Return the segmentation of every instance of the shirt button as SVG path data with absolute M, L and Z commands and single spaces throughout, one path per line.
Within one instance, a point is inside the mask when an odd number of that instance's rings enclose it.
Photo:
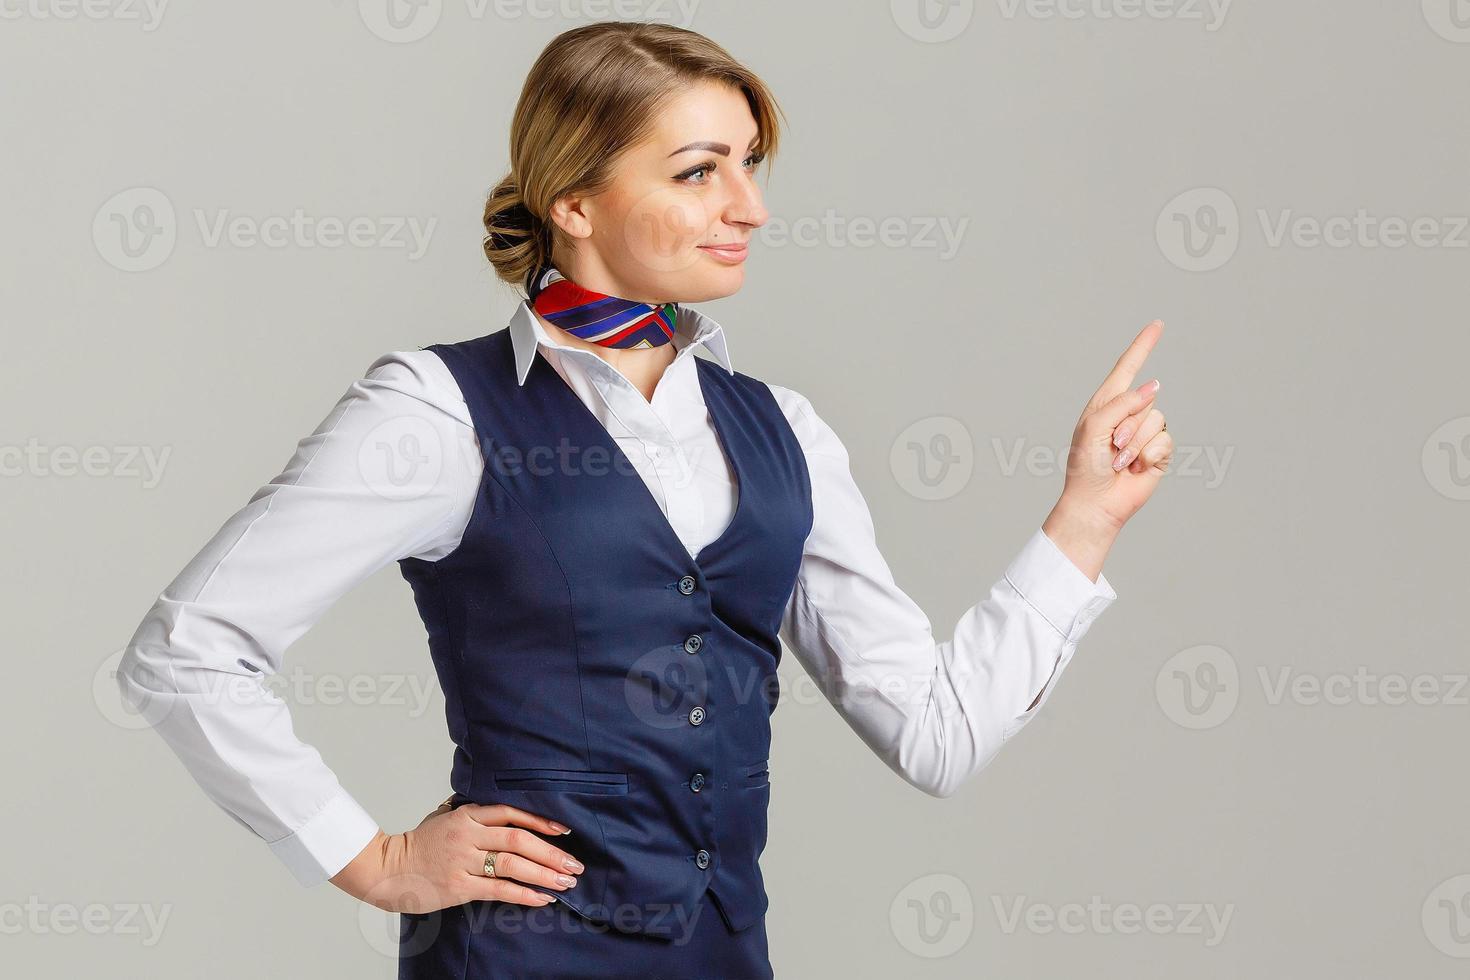
M 693 792 L 699 792 L 705 783 L 705 776 L 701 773 L 695 773 L 690 780 L 690 787 Z
M 695 589 L 697 583 L 693 576 L 687 575 L 679 579 L 678 586 L 681 593 L 685 595 L 690 595 Z
M 688 653 L 692 654 L 697 653 L 702 646 L 703 641 L 701 635 L 695 634 L 688 637 L 684 643 L 684 650 Z
M 708 851 L 703 848 L 696 852 L 695 859 L 699 868 L 704 869 L 708 867 L 710 863 L 710 855 Z
M 703 722 L 705 718 L 705 709 L 701 706 L 695 706 L 691 711 L 689 717 L 690 724 L 697 726 Z

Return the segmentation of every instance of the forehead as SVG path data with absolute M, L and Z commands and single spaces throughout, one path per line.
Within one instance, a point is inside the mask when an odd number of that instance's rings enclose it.
M 701 82 L 672 97 L 659 113 L 650 149 L 663 156 L 691 142 L 706 140 L 726 143 L 742 150 L 757 133 L 757 127 L 744 93 L 737 87 L 716 82 Z

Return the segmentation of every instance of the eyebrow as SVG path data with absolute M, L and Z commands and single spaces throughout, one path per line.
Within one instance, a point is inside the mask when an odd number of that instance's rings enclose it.
M 730 153 L 730 148 L 728 144 L 706 141 L 691 143 L 672 152 L 669 156 L 677 155 L 681 153 L 699 150 L 708 150 L 727 157 Z M 752 147 L 757 141 L 758 135 L 751 140 Z

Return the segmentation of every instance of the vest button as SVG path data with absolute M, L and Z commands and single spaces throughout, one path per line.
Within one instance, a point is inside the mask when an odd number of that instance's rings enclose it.
M 683 647 L 686 652 L 692 654 L 697 653 L 702 646 L 703 642 L 702 637 L 697 634 L 689 636 L 684 642 Z
M 678 581 L 678 587 L 681 593 L 685 595 L 692 594 L 696 586 L 696 580 L 691 575 L 686 575 Z
M 689 717 L 690 724 L 697 726 L 703 722 L 705 718 L 705 709 L 701 706 L 695 706 L 691 711 Z
M 699 792 L 705 783 L 705 776 L 701 773 L 695 773 L 690 780 L 690 787 L 692 791 Z
M 708 867 L 710 863 L 710 855 L 707 850 L 701 849 L 695 855 L 696 863 L 700 869 L 704 869 Z

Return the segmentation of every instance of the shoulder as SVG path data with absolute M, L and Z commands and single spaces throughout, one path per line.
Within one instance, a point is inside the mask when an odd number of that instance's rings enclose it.
M 792 388 L 771 382 L 762 382 L 770 391 L 807 455 L 825 455 L 846 458 L 847 454 L 845 447 L 833 429 L 818 413 L 808 397 Z
M 380 402 L 402 404 L 404 398 L 441 411 L 469 424 L 471 420 L 464 396 L 455 377 L 443 360 L 430 349 L 410 349 L 385 352 L 375 358 L 354 385 L 365 395 L 375 395 Z

